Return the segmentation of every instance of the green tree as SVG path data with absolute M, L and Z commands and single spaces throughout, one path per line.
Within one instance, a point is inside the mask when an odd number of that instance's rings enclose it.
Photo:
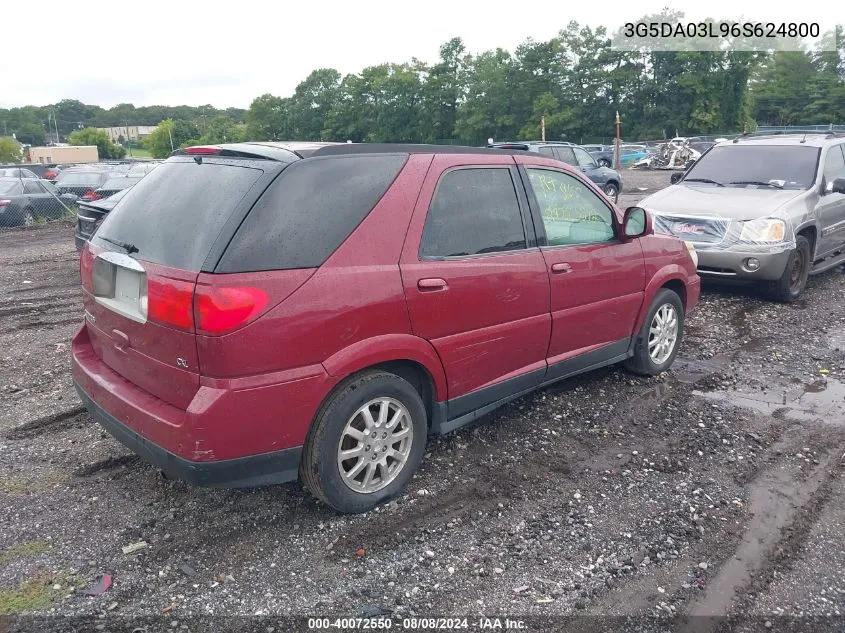
M 123 147 L 112 142 L 105 132 L 96 128 L 88 127 L 72 132 L 68 137 L 69 144 L 77 146 L 96 146 L 98 150 L 99 158 L 112 159 L 124 158 L 126 151 Z
M 321 140 L 327 117 L 338 98 L 341 81 L 341 76 L 335 69 L 319 69 L 311 72 L 307 78 L 297 86 L 294 94 L 290 100 L 289 110 L 290 114 L 289 119 L 291 139 L 298 140 Z
M 265 140 L 284 140 L 290 138 L 289 111 L 290 99 L 284 99 L 269 94 L 265 94 L 254 99 L 246 113 L 246 120 L 247 128 L 246 137 L 250 140 L 260 141 Z
M 166 119 L 161 121 L 153 132 L 142 140 L 142 144 L 151 154 L 155 158 L 165 158 L 171 154 L 173 150 L 183 146 L 186 142 L 199 136 L 197 126 L 189 121 Z
M 14 138 L 5 136 L 0 136 L 0 163 L 20 163 L 22 160 L 22 146 Z

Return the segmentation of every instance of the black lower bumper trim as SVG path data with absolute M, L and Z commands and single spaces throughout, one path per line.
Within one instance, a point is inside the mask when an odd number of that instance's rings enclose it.
M 116 439 L 147 462 L 160 469 L 169 477 L 186 481 L 195 485 L 227 488 L 260 486 L 284 483 L 296 480 L 303 447 L 297 447 L 240 458 L 208 462 L 196 462 L 184 459 L 149 441 L 122 423 L 92 400 L 77 383 L 76 388 L 83 403 L 96 421 Z

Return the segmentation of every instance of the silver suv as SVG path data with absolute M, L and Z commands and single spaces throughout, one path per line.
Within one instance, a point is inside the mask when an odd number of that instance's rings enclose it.
M 699 258 L 698 271 L 701 276 L 744 279 L 762 282 L 772 299 L 792 302 L 802 294 L 808 275 L 823 272 L 845 262 L 845 133 L 809 133 L 785 135 L 745 135 L 734 140 L 717 143 L 685 172 L 672 174 L 672 185 L 642 200 L 639 205 L 650 211 L 656 232 L 673 235 L 694 243 Z

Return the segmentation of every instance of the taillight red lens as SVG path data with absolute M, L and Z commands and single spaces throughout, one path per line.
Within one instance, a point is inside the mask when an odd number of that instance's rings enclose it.
M 152 279 L 148 277 L 147 282 L 147 314 L 148 318 L 163 324 L 187 330 L 194 330 L 193 304 L 194 284 L 190 282 L 171 279 Z
M 7 199 L 0 199 L 0 207 L 4 207 L 10 205 L 11 203 L 11 201 Z
M 90 293 L 93 293 L 93 272 L 95 256 L 86 246 L 81 252 L 80 259 L 80 273 L 82 285 L 85 290 Z
M 263 290 L 253 287 L 217 287 L 197 285 L 195 308 L 196 312 L 197 330 L 212 334 L 223 334 L 231 331 L 245 324 L 258 314 L 267 306 L 268 296 Z
M 217 147 L 209 146 L 194 146 L 183 149 L 186 154 L 201 155 L 210 155 L 217 154 L 221 153 L 221 148 Z
M 92 201 L 97 200 L 101 198 L 101 196 L 95 192 L 88 190 L 82 197 L 83 199 L 88 201 Z

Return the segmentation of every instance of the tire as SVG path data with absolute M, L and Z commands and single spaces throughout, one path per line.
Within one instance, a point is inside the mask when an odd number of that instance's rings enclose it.
M 610 167 L 611 165 L 610 161 L 606 159 L 598 159 L 597 164 L 601 167 Z
M 22 226 L 33 226 L 35 223 L 35 217 L 33 211 L 30 209 L 25 209 L 22 218 Z
M 618 186 L 614 183 L 606 183 L 603 188 L 606 195 L 616 204 L 618 201 L 619 193 Z
M 397 375 L 381 371 L 367 371 L 352 377 L 340 385 L 324 402 L 317 414 L 305 443 L 300 471 L 301 480 L 315 496 L 334 509 L 343 513 L 357 513 L 364 512 L 397 495 L 408 483 L 421 462 L 427 438 L 427 416 L 421 397 L 412 385 Z M 382 434 L 409 429 L 402 439 L 391 443 L 373 435 L 362 410 L 367 405 L 374 422 L 390 423 L 396 413 L 401 413 L 390 427 L 383 430 Z M 360 454 L 342 461 L 340 449 L 352 451 L 360 449 Z M 364 488 L 369 471 L 373 473 L 368 490 Z M 370 462 L 374 454 L 385 454 L 384 458 Z M 387 414 L 378 419 L 383 406 L 387 408 Z M 342 471 L 353 476 L 344 477 Z M 398 464 L 396 471 L 389 469 Z M 400 457 L 390 457 L 389 452 Z
M 669 369 L 677 354 L 683 337 L 684 311 L 682 302 L 679 296 L 671 290 L 664 288 L 657 293 L 654 299 L 635 342 L 634 355 L 625 362 L 625 368 L 638 375 L 651 376 L 657 375 Z M 653 354 L 653 345 L 659 345 L 659 337 L 652 334 L 652 327 L 660 328 L 657 319 L 659 314 L 663 317 L 673 314 L 676 321 L 674 340 L 670 336 L 664 340 L 671 341 L 670 345 L 658 354 Z M 667 330 L 667 335 L 673 330 Z
M 804 291 L 809 273 L 812 257 L 809 239 L 799 234 L 796 238 L 796 248 L 791 252 L 783 273 L 780 279 L 770 282 L 767 287 L 767 294 L 773 300 L 783 302 L 792 302 L 798 299 Z

